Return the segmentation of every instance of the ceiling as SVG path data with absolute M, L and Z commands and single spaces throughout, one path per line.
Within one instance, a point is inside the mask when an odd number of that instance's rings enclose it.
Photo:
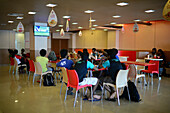
M 5 29 L 3 30 L 9 29 L 11 30 L 16 28 L 19 21 L 21 21 L 23 24 L 26 30 L 28 31 L 30 27 L 32 27 L 34 22 L 47 22 L 48 16 L 51 10 L 51 8 L 45 6 L 49 3 L 53 3 L 57 4 L 57 6 L 53 8 L 57 15 L 58 19 L 58 25 L 63 23 L 65 27 L 66 20 L 61 17 L 67 15 L 71 16 L 70 20 L 70 30 L 77 30 L 79 25 L 83 27 L 83 29 L 88 29 L 89 21 L 89 14 L 84 13 L 85 10 L 91 10 L 95 11 L 92 14 L 92 19 L 93 19 L 97 20 L 92 24 L 96 24 L 100 26 L 105 26 L 105 24 L 110 24 L 111 22 L 115 22 L 119 24 L 129 23 L 133 23 L 134 18 L 135 19 L 139 19 L 143 21 L 159 20 L 163 19 L 162 15 L 162 11 L 165 4 L 166 4 L 167 0 L 126 0 L 123 2 L 127 2 L 130 4 L 127 6 L 121 7 L 116 5 L 116 3 L 121 2 L 123 1 L 121 0 L 0 0 L 0 29 Z M 18 20 L 14 17 L 6 16 L 10 13 L 20 13 L 24 14 L 24 18 L 23 20 Z M 144 12 L 144 11 L 148 9 L 154 9 L 155 11 L 154 13 L 148 14 Z M 29 10 L 30 11 L 37 11 L 36 15 L 28 15 Z M 121 17 L 117 19 L 112 18 L 113 15 L 120 15 Z M 57 26 L 51 29 L 52 32 L 55 32 L 55 30 L 60 28 Z M 15 22 L 12 24 L 8 24 L 8 20 L 12 20 Z M 74 22 L 78 22 L 78 25 L 72 25 L 71 23 Z

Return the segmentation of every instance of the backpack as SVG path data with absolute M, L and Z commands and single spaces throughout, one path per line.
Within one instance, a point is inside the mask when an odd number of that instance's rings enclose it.
M 44 80 L 43 83 L 44 86 L 55 86 L 54 82 L 54 78 L 51 73 L 48 73 L 44 75 L 43 80 Z
M 136 87 L 134 83 L 129 80 L 128 83 L 129 92 L 131 101 L 137 102 L 141 101 L 140 96 Z M 120 97 L 120 98 L 124 98 L 128 100 L 129 100 L 127 89 L 127 87 L 125 87 L 123 93 Z
M 79 78 L 79 82 L 82 82 L 83 80 L 84 77 L 85 79 L 87 72 L 87 62 L 85 61 L 81 61 L 83 60 L 76 62 L 74 69 L 75 69 L 77 73 Z

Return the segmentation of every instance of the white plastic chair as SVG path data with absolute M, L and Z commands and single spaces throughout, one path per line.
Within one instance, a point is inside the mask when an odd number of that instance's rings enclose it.
M 118 89 L 126 86 L 127 88 L 129 99 L 130 102 L 130 96 L 128 87 L 127 80 L 129 69 L 127 70 L 120 70 L 117 75 L 116 80 L 116 85 L 109 83 L 103 83 L 102 96 L 102 100 L 103 98 L 103 93 L 105 85 L 113 87 L 115 87 L 117 92 L 118 105 L 120 105 L 119 94 Z
M 34 62 L 35 70 L 35 72 L 33 78 L 33 86 L 34 84 L 35 76 L 41 76 L 40 79 L 40 88 L 41 86 L 42 80 L 42 76 L 48 73 L 51 73 L 52 75 L 52 71 L 44 72 L 43 74 L 42 69 L 42 68 L 39 62 Z
M 68 81 L 67 72 L 65 67 L 59 67 L 60 70 L 61 68 L 61 72 L 63 73 L 61 73 L 63 78 L 62 81 L 62 83 L 60 91 L 60 95 L 61 95 L 62 87 L 63 87 L 63 83 L 67 83 Z
M 121 57 L 120 55 L 119 60 L 122 61 L 127 61 L 127 57 Z
M 145 70 L 145 66 L 143 66 L 137 65 L 136 67 L 138 75 L 139 73 L 140 75 L 141 70 Z M 145 60 L 143 59 L 136 59 L 136 62 L 140 62 L 145 63 Z
M 130 64 L 129 67 L 129 71 L 128 76 L 129 80 L 130 78 L 134 78 L 135 79 L 134 83 L 135 81 L 135 85 L 137 85 L 137 80 L 140 78 L 144 78 L 144 87 L 147 83 L 146 84 L 145 74 L 138 74 L 137 71 L 135 64 Z
M 24 66 L 26 66 L 26 64 L 18 65 L 18 63 L 15 57 L 14 59 L 14 63 L 13 74 L 16 73 L 17 75 L 19 67 Z

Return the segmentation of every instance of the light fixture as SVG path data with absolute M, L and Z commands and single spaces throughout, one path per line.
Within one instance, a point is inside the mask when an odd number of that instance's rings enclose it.
M 8 23 L 14 23 L 14 21 L 10 21 L 12 20 L 8 21 Z
M 26 92 L 23 91 L 22 93 L 24 94 Z
M 124 2 L 119 2 L 121 3 L 117 3 L 116 5 L 121 6 L 125 6 L 129 4 L 130 3 Z
M 82 29 L 84 27 L 78 27 L 78 29 Z
M 142 21 L 140 19 L 136 19 L 133 21 L 137 22 Z
M 63 16 L 63 18 L 67 19 L 71 17 L 72 16 Z
M 54 7 L 58 5 L 56 4 L 48 4 L 45 6 L 50 7 Z
M 144 12 L 148 13 L 152 13 L 156 11 L 154 10 L 147 10 Z
M 92 30 L 96 30 L 96 28 L 91 28 Z
M 120 18 L 122 16 L 118 15 L 114 15 L 113 18 Z
M 17 101 L 19 100 L 15 100 L 15 103 L 19 102 Z
M 34 15 L 37 13 L 35 12 L 30 11 L 31 12 L 27 12 L 29 13 L 27 14 Z
M 19 16 L 23 16 L 25 14 L 15 13 L 9 13 L 8 16 L 12 16 L 16 17 Z
M 92 26 L 97 27 L 99 25 L 94 25 Z
M 77 24 L 79 24 L 75 22 L 71 24 L 75 25 Z
M 20 20 L 24 18 L 22 17 L 18 17 L 15 19 L 19 19 Z
M 63 27 L 63 25 L 58 25 L 58 27 Z
M 89 10 L 87 10 L 83 12 L 87 13 L 93 13 L 95 11 Z
M 116 22 L 111 22 L 113 23 L 109 23 L 112 24 L 116 24 Z
M 61 30 L 56 30 L 58 32 Z
M 91 19 L 91 22 L 95 22 L 96 20 Z M 89 21 L 90 21 L 90 20 L 89 19 Z

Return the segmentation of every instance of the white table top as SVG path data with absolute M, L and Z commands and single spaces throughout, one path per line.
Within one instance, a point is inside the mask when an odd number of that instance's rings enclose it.
M 145 60 L 151 60 L 158 61 L 162 61 L 163 59 L 150 58 L 145 58 Z

